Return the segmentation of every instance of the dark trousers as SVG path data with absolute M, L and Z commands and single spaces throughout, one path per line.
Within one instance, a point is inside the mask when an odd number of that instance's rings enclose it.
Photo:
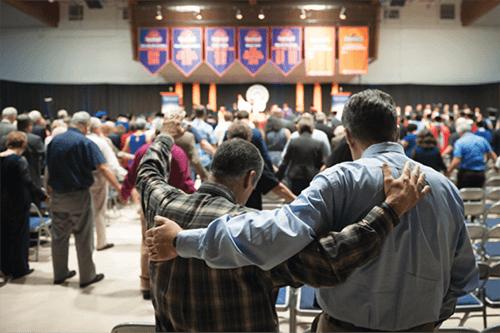
M 2 207 L 1 226 L 1 270 L 5 275 L 9 275 L 15 278 L 23 276 L 29 272 L 29 264 L 28 260 L 29 254 L 29 207 L 28 205 L 24 211 L 12 211 L 7 207 Z
M 317 324 L 317 328 L 316 332 L 380 332 L 382 331 L 372 330 L 355 326 L 351 324 L 340 321 L 331 317 L 325 313 L 321 313 Z M 404 332 L 435 332 L 435 327 L 434 323 L 428 323 L 404 330 Z
M 483 188 L 485 181 L 485 175 L 484 171 L 478 171 L 459 169 L 457 176 L 457 186 L 459 189 L 464 188 L 469 188 L 473 187 L 478 188 Z

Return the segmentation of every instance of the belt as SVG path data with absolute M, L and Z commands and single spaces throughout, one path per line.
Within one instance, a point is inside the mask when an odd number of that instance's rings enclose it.
M 385 330 L 378 330 L 365 328 L 356 326 L 352 324 L 339 320 L 328 315 L 327 313 L 323 312 L 324 317 L 331 323 L 336 326 L 341 328 L 347 331 L 356 332 L 388 332 Z M 435 328 L 435 323 L 427 323 L 425 324 L 419 325 L 415 327 L 402 330 L 402 332 L 412 331 L 419 332 L 433 332 Z

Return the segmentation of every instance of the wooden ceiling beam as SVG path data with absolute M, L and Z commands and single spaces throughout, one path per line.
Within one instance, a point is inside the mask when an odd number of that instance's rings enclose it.
M 483 16 L 495 8 L 500 4 L 500 0 L 463 0 L 461 6 L 461 21 L 463 26 L 469 26 Z
M 3 0 L 4 2 L 24 13 L 30 16 L 51 27 L 57 27 L 60 19 L 60 15 L 59 13 L 60 7 L 59 2 L 37 1 L 6 0 Z

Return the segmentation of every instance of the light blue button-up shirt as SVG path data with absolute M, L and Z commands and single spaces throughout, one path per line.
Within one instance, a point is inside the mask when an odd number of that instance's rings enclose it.
M 323 310 L 336 319 L 361 327 L 380 330 L 403 330 L 427 323 L 438 321 L 452 314 L 454 299 L 478 287 L 478 273 L 473 253 L 464 222 L 463 205 L 456 187 L 442 175 L 432 169 L 421 165 L 432 191 L 413 209 L 402 217 L 401 222 L 385 241 L 380 257 L 354 271 L 347 281 L 334 288 L 320 288 L 317 292 L 318 301 Z M 371 208 L 384 200 L 382 162 L 388 163 L 396 174 L 400 174 L 405 162 L 409 160 L 401 146 L 395 143 L 382 143 L 373 145 L 367 149 L 360 160 L 335 166 L 319 174 L 294 202 L 274 211 L 252 212 L 232 218 L 224 216 L 212 222 L 207 228 L 182 231 L 177 237 L 177 252 L 182 257 L 192 257 L 205 260 L 210 267 L 229 268 L 255 264 L 263 269 L 270 269 L 300 251 L 315 237 L 327 230 L 338 230 L 361 219 Z

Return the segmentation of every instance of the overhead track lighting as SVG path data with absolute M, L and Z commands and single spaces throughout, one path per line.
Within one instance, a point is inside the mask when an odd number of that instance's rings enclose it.
M 157 5 L 157 7 L 155 19 L 158 21 L 164 20 L 163 19 L 162 13 L 162 9 L 161 5 Z
M 305 20 L 307 17 L 306 11 L 303 9 L 301 9 L 300 19 Z
M 237 20 L 242 20 L 243 18 L 243 16 L 240 10 L 238 9 L 237 9 L 235 17 Z
M 339 14 L 339 19 L 342 20 L 346 20 L 347 18 L 346 12 L 346 8 L 344 7 L 342 7 Z
M 195 16 L 197 20 L 202 20 L 203 18 L 202 13 L 201 15 L 201 11 L 200 10 L 197 14 L 196 12 L 196 16 Z
M 258 15 L 258 19 L 260 20 L 264 20 L 265 19 L 265 15 L 262 9 L 261 9 Z

